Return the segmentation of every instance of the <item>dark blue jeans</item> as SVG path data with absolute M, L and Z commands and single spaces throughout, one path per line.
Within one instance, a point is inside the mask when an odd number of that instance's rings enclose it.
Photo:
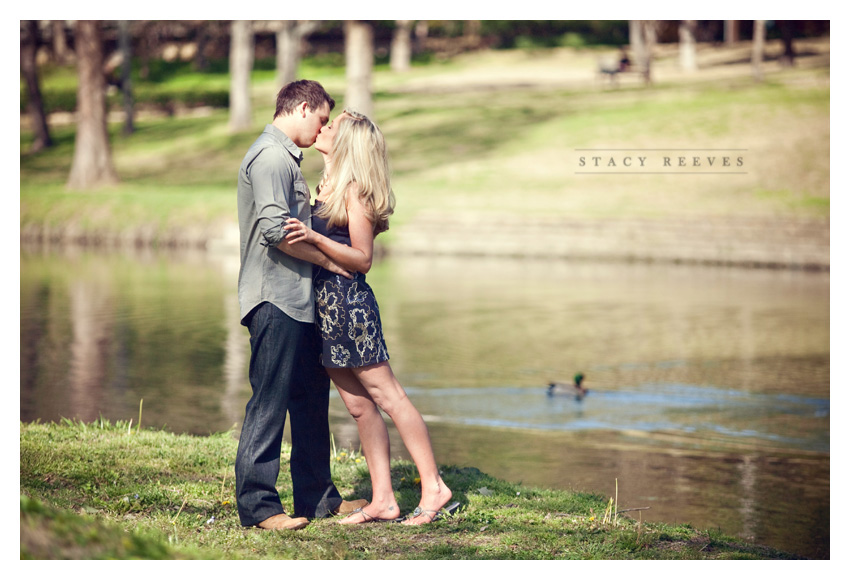
M 237 505 L 242 526 L 251 526 L 284 511 L 276 487 L 280 466 L 281 445 L 287 410 L 290 414 L 292 445 L 290 464 L 294 503 L 292 515 L 313 518 L 329 516 L 343 501 L 330 476 L 330 440 L 328 420 L 329 378 L 320 363 L 321 344 L 316 324 L 296 321 L 268 302 L 254 309 L 247 322 L 250 333 L 251 352 L 249 376 L 253 394 L 247 405 L 235 464 Z

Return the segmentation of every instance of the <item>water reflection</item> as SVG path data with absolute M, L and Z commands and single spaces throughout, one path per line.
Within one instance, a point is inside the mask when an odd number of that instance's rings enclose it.
M 225 389 L 222 399 L 222 414 L 227 422 L 233 425 L 240 424 L 244 417 L 246 400 L 243 403 L 241 395 L 245 395 L 246 375 L 250 353 L 246 346 L 247 334 L 240 323 L 240 309 L 235 290 L 223 292 L 223 309 L 225 314 L 226 334 L 224 367 Z M 238 268 L 235 260 L 220 260 L 224 280 L 238 279 Z
M 244 381 L 224 388 L 223 362 L 227 359 L 227 332 L 235 332 L 228 319 L 226 282 L 217 264 L 200 255 L 98 255 L 70 251 L 67 255 L 21 254 L 21 420 L 57 420 L 64 416 L 90 421 L 100 418 L 128 420 L 138 415 L 139 400 L 144 398 L 144 413 L 149 425 L 167 426 L 176 431 L 202 433 L 225 430 L 240 418 L 237 409 L 222 416 L 221 411 L 233 406 L 245 389 Z M 244 344 L 229 357 L 238 359 L 244 356 Z
M 642 517 L 712 527 L 809 556 L 829 557 L 829 275 L 821 273 L 631 264 L 605 264 L 508 260 L 408 258 L 384 261 L 368 277 L 378 295 L 393 366 L 430 425 L 439 462 L 475 466 L 498 477 L 546 487 L 583 489 L 609 495 L 618 479 L 622 505 L 653 506 Z M 238 262 L 232 255 L 146 253 L 142 255 L 24 252 L 21 256 L 21 420 L 136 419 L 140 400 L 144 398 L 144 424 L 198 434 L 227 430 L 241 422 L 250 391 L 247 381 L 248 339 L 239 322 L 235 291 Z M 568 380 L 578 371 L 585 372 L 590 393 L 584 400 L 547 397 L 545 387 L 551 380 Z M 336 396 L 331 401 L 332 427 L 337 444 L 358 446 L 356 428 Z M 393 429 L 393 455 L 405 456 Z
M 691 524 L 702 529 L 720 529 L 730 534 L 813 558 L 829 558 L 829 458 L 817 453 L 787 453 L 780 449 L 768 450 L 742 441 L 737 445 L 719 445 L 689 434 L 597 431 L 573 432 L 514 430 L 499 433 L 484 427 L 455 428 L 439 423 L 429 425 L 436 450 L 453 465 L 472 465 L 510 481 L 549 488 L 591 491 L 613 498 L 617 484 L 619 505 L 623 508 L 651 507 L 641 514 L 641 520 Z M 401 443 L 393 440 L 393 450 L 401 449 Z
M 541 389 L 506 387 L 486 387 L 455 389 L 430 389 L 408 388 L 408 393 L 422 413 L 431 421 L 504 428 L 569 431 L 595 430 L 657 432 L 677 432 L 698 435 L 706 439 L 737 441 L 741 439 L 805 450 L 829 452 L 829 400 L 794 395 L 749 393 L 745 391 L 688 385 L 645 384 L 634 390 L 598 391 L 590 393 L 579 402 L 574 397 L 546 396 Z M 791 431 L 788 426 L 795 421 L 806 425 L 805 429 Z

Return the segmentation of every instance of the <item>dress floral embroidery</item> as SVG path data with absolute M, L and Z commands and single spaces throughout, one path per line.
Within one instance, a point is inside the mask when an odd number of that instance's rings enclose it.
M 339 301 L 339 298 L 341 293 L 339 287 L 335 285 L 333 279 L 325 280 L 321 285 L 315 285 L 315 290 L 316 306 L 319 313 L 318 319 L 322 334 L 323 339 L 333 340 L 342 335 L 342 306 Z
M 314 276 L 314 286 L 317 322 L 322 338 L 322 364 L 329 368 L 355 368 L 379 363 L 389 359 L 383 335 L 378 304 L 373 291 L 366 281 L 364 273 L 356 273 L 352 280 L 317 267 Z M 311 224 L 314 230 L 340 243 L 351 245 L 350 237 L 347 226 L 330 226 L 314 211 L 322 202 L 316 201 Z
M 353 281 L 339 276 L 323 272 L 315 278 L 314 282 L 318 325 L 321 332 L 323 347 L 323 365 L 332 368 L 345 368 L 365 366 L 382 362 L 389 359 L 382 331 L 378 306 L 373 292 L 366 282 L 362 274 L 357 274 Z
M 331 361 L 335 366 L 342 367 L 346 366 L 350 359 L 350 352 L 342 345 L 331 345 Z

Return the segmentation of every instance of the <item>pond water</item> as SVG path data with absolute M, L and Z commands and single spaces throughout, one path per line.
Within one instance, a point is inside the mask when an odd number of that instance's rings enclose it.
M 616 484 L 621 508 L 650 508 L 639 513 L 644 521 L 687 522 L 699 528 L 715 529 L 811 558 L 830 558 L 830 284 L 829 273 L 670 265 L 466 258 L 398 257 L 377 264 L 367 278 L 378 295 L 392 366 L 428 422 L 439 463 L 473 466 L 499 478 L 540 487 L 583 490 L 613 497 Z M 240 323 L 236 295 L 237 255 L 183 252 L 102 253 L 73 250 L 63 252 L 23 249 L 21 253 L 20 420 L 56 421 L 60 418 L 134 420 L 144 399 L 143 424 L 197 435 L 239 428 L 251 389 L 247 382 L 248 337 Z M 355 426 L 335 393 L 331 400 L 331 426 L 337 446 L 359 447 Z M 569 381 L 577 371 L 586 374 L 587 397 L 546 396 L 549 381 Z M 393 456 L 408 458 L 392 426 Z

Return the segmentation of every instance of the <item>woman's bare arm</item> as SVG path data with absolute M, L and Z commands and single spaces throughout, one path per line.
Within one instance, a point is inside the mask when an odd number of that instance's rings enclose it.
M 372 264 L 374 244 L 373 226 L 366 214 L 366 210 L 359 197 L 353 185 L 347 193 L 346 206 L 349 220 L 348 227 L 352 245 L 348 246 L 330 239 L 308 228 L 301 222 L 295 218 L 290 218 L 284 228 L 291 233 L 286 238 L 287 244 L 296 244 L 300 242 L 307 242 L 313 245 L 331 260 L 343 268 L 360 272 L 367 273 L 370 269 Z
M 352 278 L 348 268 L 339 265 L 316 247 L 307 245 L 293 245 L 288 242 L 287 236 L 277 247 L 283 252 L 297 258 L 320 266 L 330 271 L 350 279 Z

